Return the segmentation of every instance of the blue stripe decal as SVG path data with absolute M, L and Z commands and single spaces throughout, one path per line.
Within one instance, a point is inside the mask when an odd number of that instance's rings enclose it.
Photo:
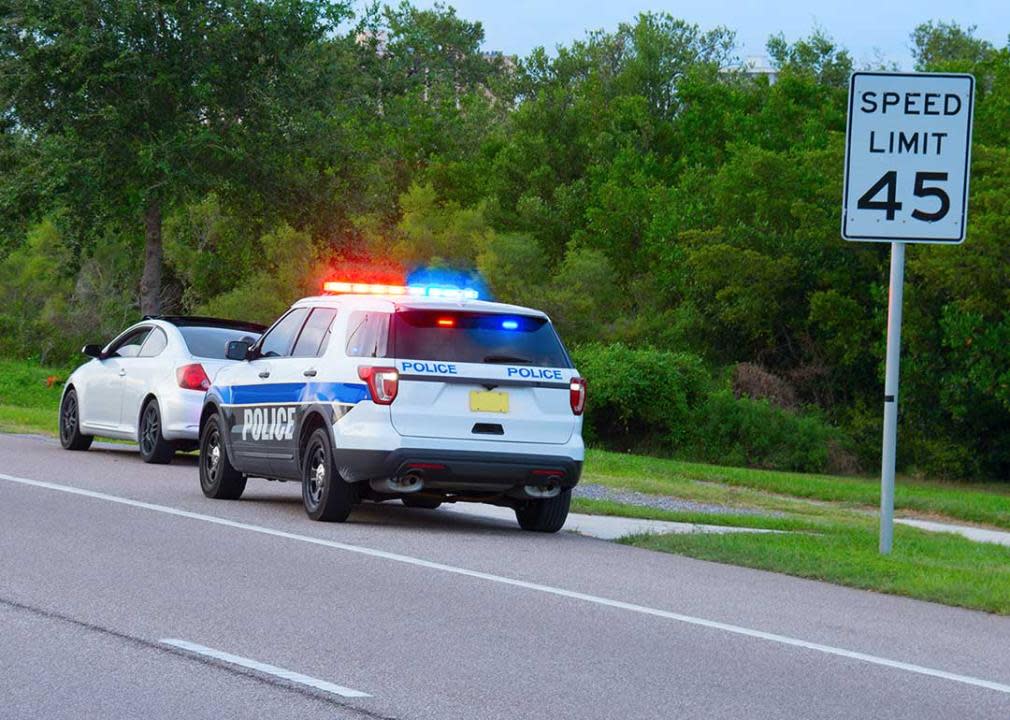
M 334 402 L 353 404 L 369 399 L 370 395 L 366 385 L 357 383 L 339 383 L 311 382 L 309 383 L 278 383 L 214 387 L 224 404 L 237 405 L 249 405 L 269 403 L 291 403 Z

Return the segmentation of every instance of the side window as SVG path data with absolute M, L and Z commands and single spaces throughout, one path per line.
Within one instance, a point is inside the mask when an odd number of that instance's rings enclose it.
M 293 357 L 315 357 L 321 354 L 327 344 L 331 325 L 336 315 L 336 310 L 331 308 L 316 308 L 312 311 L 299 336 L 292 353 Z
M 281 357 L 289 355 L 296 336 L 308 312 L 306 308 L 296 308 L 281 318 L 265 335 L 259 347 L 259 353 L 261 357 Z
M 346 344 L 346 352 L 348 356 L 357 357 L 386 357 L 389 326 L 389 314 L 382 312 L 356 312 L 351 314 L 349 319 Z
M 144 327 L 136 330 L 115 342 L 106 355 L 110 357 L 132 358 L 137 357 L 151 329 L 150 327 Z
M 166 334 L 159 328 L 155 327 L 151 331 L 143 345 L 139 353 L 138 357 L 155 357 L 161 354 L 167 346 L 168 342 Z

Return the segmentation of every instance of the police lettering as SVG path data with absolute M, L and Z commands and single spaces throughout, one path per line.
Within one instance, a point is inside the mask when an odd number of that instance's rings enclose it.
M 458 375 L 458 370 L 456 365 L 451 363 L 408 361 L 402 362 L 402 369 L 405 373 L 409 371 L 442 374 L 453 375 Z
M 522 367 L 507 367 L 507 377 L 516 377 L 526 379 L 563 380 L 562 370 L 552 369 Z
M 242 440 L 244 441 L 250 438 L 255 441 L 286 440 L 291 440 L 293 436 L 295 420 L 295 407 L 269 407 L 247 409 L 243 410 Z

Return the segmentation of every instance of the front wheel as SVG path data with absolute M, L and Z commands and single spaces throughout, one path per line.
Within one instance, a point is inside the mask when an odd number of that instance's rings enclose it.
M 325 428 L 319 428 L 312 433 L 307 444 L 302 465 L 302 490 L 304 506 L 309 517 L 314 520 L 326 522 L 342 522 L 347 519 L 357 499 L 357 494 L 355 486 L 347 482 L 337 473 L 333 460 L 332 446 L 329 434 Z
M 175 447 L 162 435 L 162 423 L 157 401 L 152 399 L 145 406 L 142 412 L 138 438 L 141 458 L 145 463 L 158 464 L 166 464 L 171 461 L 175 453 Z
M 231 464 L 223 438 L 222 429 L 223 425 L 220 416 L 215 413 L 209 417 L 204 425 L 200 438 L 199 473 L 201 488 L 205 496 L 214 499 L 226 499 L 235 500 L 240 498 L 246 486 L 246 477 Z
M 540 500 L 534 500 L 526 501 L 519 505 L 515 509 L 517 520 L 521 528 L 525 530 L 548 533 L 556 533 L 563 527 L 568 516 L 571 499 L 571 488 L 562 490 L 556 497 Z
M 67 450 L 80 451 L 87 450 L 92 444 L 94 436 L 82 434 L 80 427 L 80 413 L 78 397 L 75 389 L 71 387 L 64 395 L 61 405 L 59 419 L 59 434 L 62 447 Z

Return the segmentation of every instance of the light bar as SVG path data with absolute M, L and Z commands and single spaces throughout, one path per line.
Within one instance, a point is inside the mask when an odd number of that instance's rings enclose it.
M 323 286 L 323 292 L 330 294 L 391 295 L 399 296 L 406 295 L 416 297 L 426 297 L 455 300 L 469 300 L 478 299 L 479 293 L 476 289 L 436 286 L 414 285 L 408 286 L 340 281 L 324 281 Z

